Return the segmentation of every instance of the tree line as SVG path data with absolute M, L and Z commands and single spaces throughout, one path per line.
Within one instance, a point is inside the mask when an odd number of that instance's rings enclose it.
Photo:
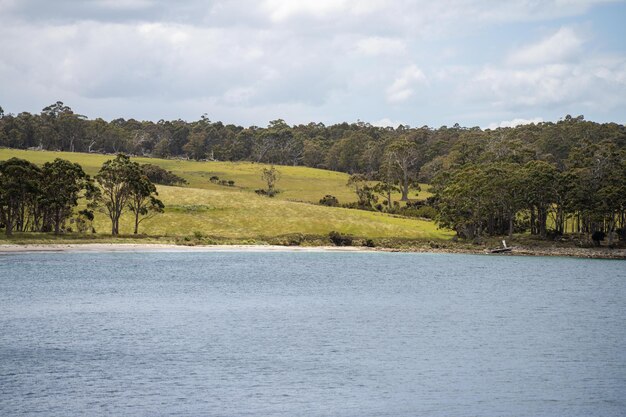
M 514 160 L 539 159 L 554 163 L 561 169 L 571 150 L 585 140 L 598 143 L 609 139 L 622 149 L 626 143 L 626 130 L 623 125 L 612 123 L 596 123 L 584 120 L 582 116 L 575 117 L 567 116 L 562 121 L 526 125 L 513 128 L 483 129 L 478 127 L 444 126 L 438 128 L 401 125 L 395 128 L 374 126 L 362 122 L 333 124 L 312 123 L 291 126 L 280 119 L 272 121 L 265 127 L 251 126 L 247 127 L 210 121 L 206 116 L 191 122 L 180 120 L 139 121 L 132 119 L 117 119 L 106 121 L 100 118 L 90 119 L 77 113 L 60 101 L 44 108 L 39 115 L 23 112 L 16 115 L 4 113 L 0 106 L 0 146 L 12 148 L 104 153 L 171 158 L 187 158 L 197 160 L 246 161 L 280 165 L 299 165 L 351 173 L 376 174 L 385 168 L 385 155 L 391 153 L 398 140 L 414 144 L 417 150 L 416 155 L 401 162 L 412 166 L 410 171 L 421 171 L 422 179 L 430 180 L 441 165 L 442 159 L 452 153 L 457 155 L 457 159 L 473 157 L 472 152 L 485 152 L 500 158 L 510 154 Z
M 94 179 L 87 175 L 79 164 L 58 158 L 51 162 L 47 162 L 41 167 L 21 158 L 13 158 L 0 162 L 0 227 L 4 227 L 6 235 L 11 235 L 15 232 L 53 232 L 57 234 L 67 231 L 73 231 L 72 224 L 78 232 L 95 231 L 92 224 L 95 209 L 107 215 L 111 222 L 111 232 L 114 236 L 119 234 L 119 220 L 124 212 L 131 212 L 134 220 L 134 234 L 138 233 L 140 223 L 144 220 L 164 211 L 164 205 L 157 197 L 156 187 L 149 177 L 156 171 L 163 177 L 162 169 L 149 164 L 144 166 L 130 160 L 128 156 L 119 154 L 116 158 L 105 162 Z M 84 208 L 76 213 L 80 201 Z

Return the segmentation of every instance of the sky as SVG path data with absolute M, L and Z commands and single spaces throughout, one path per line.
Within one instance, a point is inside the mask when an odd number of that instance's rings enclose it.
M 325 124 L 360 121 L 383 126 L 464 126 L 497 127 L 544 121 L 556 121 L 568 114 L 600 122 L 626 123 L 626 1 L 601 0 L 261 0 L 0 0 L 0 104 L 6 113 L 40 112 L 42 108 L 59 100 L 89 118 L 154 120 L 169 119 L 198 120 L 204 113 L 210 120 L 246 126 L 266 126 L 270 120 L 283 119 L 290 124 L 321 122 Z

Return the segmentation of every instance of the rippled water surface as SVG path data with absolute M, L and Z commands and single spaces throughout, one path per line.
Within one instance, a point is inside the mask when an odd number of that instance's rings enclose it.
M 626 414 L 626 265 L 625 261 L 387 253 L 64 253 L 0 255 L 0 415 L 134 415 L 299 416 L 614 416 Z

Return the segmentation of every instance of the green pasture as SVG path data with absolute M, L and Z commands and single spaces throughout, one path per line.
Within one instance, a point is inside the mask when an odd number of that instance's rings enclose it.
M 186 179 L 189 183 L 186 187 L 214 190 L 241 190 L 252 191 L 265 187 L 261 177 L 261 170 L 269 165 L 246 162 L 203 162 L 184 160 L 149 158 L 131 158 L 140 163 L 151 163 L 162 167 Z M 343 173 L 306 167 L 278 166 L 281 176 L 278 187 L 281 192 L 277 195 L 276 199 L 298 201 L 317 202 L 328 193 L 338 198 L 340 203 L 348 203 L 357 200 L 354 193 L 346 184 L 350 175 Z M 13 149 L 0 149 L 0 161 L 14 157 L 23 158 L 39 165 L 57 158 L 61 158 L 79 163 L 88 174 L 95 175 L 106 160 L 114 158 L 114 155 L 42 151 L 29 151 Z M 235 188 L 213 184 L 208 180 L 213 176 L 217 176 L 221 179 L 235 181 Z M 424 199 L 431 195 L 428 191 L 429 185 L 422 184 L 420 193 L 411 192 L 410 199 Z M 398 200 L 400 196 L 396 195 L 394 199 Z
M 194 233 L 222 238 L 251 239 L 296 233 L 318 235 L 326 235 L 333 230 L 361 237 L 374 238 L 441 239 L 451 238 L 452 232 L 439 230 L 433 222 L 423 220 L 402 218 L 374 212 L 326 207 L 312 204 L 328 193 L 334 195 L 342 202 L 355 201 L 354 193 L 345 185 L 349 176 L 343 173 L 303 167 L 280 166 L 281 178 L 278 184 L 281 193 L 274 199 L 256 195 L 253 191 L 263 187 L 260 172 L 265 165 L 246 162 L 202 162 L 145 158 L 133 158 L 136 162 L 156 164 L 181 176 L 190 183 L 184 187 L 158 186 L 159 195 L 166 207 L 165 213 L 144 221 L 140 227 L 140 233 L 152 236 L 186 236 Z M 95 175 L 103 162 L 114 157 L 109 155 L 0 149 L 0 160 L 16 157 L 26 159 L 38 164 L 62 158 L 81 164 L 87 173 Z M 105 214 L 97 212 L 94 225 L 99 235 L 109 233 L 110 223 Z M 213 174 L 223 179 L 235 181 L 235 188 L 212 184 L 209 179 Z M 126 214 L 120 225 L 122 234 L 132 234 L 132 218 Z
M 149 235 L 185 235 L 196 232 L 206 235 L 230 238 L 251 238 L 267 236 L 277 236 L 294 233 L 325 235 L 332 230 L 370 238 L 389 237 L 423 239 L 438 239 L 451 237 L 450 233 L 438 229 L 433 222 L 395 217 L 379 213 L 339 208 L 332 208 L 304 203 L 272 199 L 243 191 L 206 190 L 176 187 L 158 186 L 159 194 L 166 207 L 166 212 L 144 222 L 140 231 Z M 105 217 L 100 215 L 95 225 L 99 232 L 106 232 L 110 226 Z M 132 229 L 132 219 L 128 215 L 121 223 L 122 233 L 130 233 Z

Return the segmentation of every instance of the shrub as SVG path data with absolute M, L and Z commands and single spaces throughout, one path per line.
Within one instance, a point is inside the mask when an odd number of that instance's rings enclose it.
M 231 187 L 235 185 L 235 181 L 233 180 L 228 180 L 227 182 L 229 187 L 230 185 Z
M 596 246 L 600 246 L 600 242 L 604 240 L 606 236 L 605 232 L 601 231 L 594 231 L 591 237 L 593 241 Z
M 295 233 L 297 234 L 286 235 L 285 237 L 285 241 L 286 245 L 291 246 L 299 246 L 305 241 L 305 237 L 303 234 Z
M 254 191 L 256 194 L 265 196 L 269 197 L 273 197 L 279 193 L 279 191 L 274 189 L 274 190 L 269 191 L 264 189 L 258 189 Z
M 374 241 L 371 239 L 366 239 L 363 245 L 364 246 L 372 248 L 376 246 Z
M 409 208 L 413 209 L 416 209 L 421 207 L 425 205 L 426 204 L 424 201 L 420 200 L 410 200 L 406 202 L 406 206 L 405 206 L 408 210 Z
M 335 207 L 339 205 L 339 201 L 338 200 L 335 196 L 331 195 L 326 195 L 318 202 L 322 205 L 331 207 Z
M 418 205 L 410 205 L 406 204 L 408 205 L 401 210 L 400 209 L 400 214 L 410 217 L 426 218 L 431 219 L 435 219 L 437 215 L 437 210 L 433 207 L 424 204 Z
M 437 215 L 437 210 L 434 208 L 430 206 L 425 206 L 418 208 L 415 212 L 416 216 L 430 219 L 435 219 Z
M 214 183 L 218 183 L 219 181 L 219 177 L 217 176 L 211 176 L 210 178 L 210 182 Z
M 349 235 L 345 235 L 335 231 L 331 231 L 329 234 L 329 238 L 332 243 L 336 246 L 351 246 L 353 241 L 353 238 Z
M 148 178 L 152 182 L 156 184 L 167 185 L 183 185 L 188 182 L 183 178 L 154 164 L 143 164 L 141 167 L 144 173 Z
M 340 205 L 341 207 L 351 209 L 355 209 L 367 211 L 375 211 L 374 207 L 370 206 L 362 206 L 357 202 L 353 202 L 349 203 L 345 203 Z

